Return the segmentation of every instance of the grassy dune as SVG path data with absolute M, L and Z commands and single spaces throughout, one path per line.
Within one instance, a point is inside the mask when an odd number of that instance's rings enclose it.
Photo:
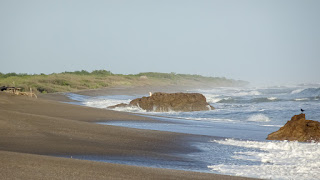
M 20 87 L 27 92 L 31 87 L 35 92 L 42 93 L 69 92 L 87 89 L 95 89 L 107 87 L 124 86 L 145 86 L 149 85 L 158 86 L 176 85 L 189 86 L 241 86 L 248 84 L 244 81 L 239 81 L 218 77 L 206 77 L 198 75 L 179 74 L 171 73 L 157 73 L 153 72 L 134 74 L 129 75 L 115 74 L 105 70 L 97 70 L 90 72 L 82 70 L 82 71 L 55 73 L 47 75 L 45 74 L 24 74 L 8 73 L 6 74 L 0 73 L 0 86 L 11 86 Z

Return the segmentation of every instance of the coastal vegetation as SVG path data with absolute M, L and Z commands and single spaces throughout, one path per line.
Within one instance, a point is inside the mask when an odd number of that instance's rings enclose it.
M 209 77 L 198 75 L 168 73 L 148 72 L 136 74 L 122 75 L 124 74 L 115 74 L 106 70 L 95 70 L 91 72 L 83 70 L 79 71 L 47 74 L 43 74 L 9 73 L 5 74 L 0 72 L 0 86 L 19 87 L 23 90 L 27 91 L 31 88 L 36 92 L 43 93 L 66 92 L 70 92 L 88 89 L 94 89 L 119 86 L 145 86 L 149 85 L 158 86 L 167 86 L 171 85 L 192 86 L 243 86 L 248 83 L 244 81 L 228 79 L 223 77 Z

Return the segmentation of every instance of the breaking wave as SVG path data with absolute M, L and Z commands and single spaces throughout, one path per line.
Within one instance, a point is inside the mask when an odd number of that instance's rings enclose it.
M 237 92 L 232 95 L 236 96 L 256 96 L 261 95 L 261 92 L 260 92 L 256 90 L 251 90 L 253 91 L 243 91 Z
M 204 94 L 204 95 L 206 98 L 208 103 L 216 103 L 222 100 L 222 98 L 218 95 Z

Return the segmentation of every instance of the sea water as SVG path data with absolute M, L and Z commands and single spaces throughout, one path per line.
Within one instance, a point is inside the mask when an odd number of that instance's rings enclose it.
M 227 88 L 199 89 L 190 91 L 204 94 L 210 104 L 215 107 L 215 110 L 194 112 L 147 112 L 138 108 L 117 108 L 114 110 L 139 113 L 148 116 L 162 116 L 158 118 L 161 123 L 118 122 L 110 122 L 106 124 L 135 128 L 177 132 L 208 136 L 212 137 L 209 141 L 203 142 L 196 142 L 192 144 L 203 151 L 188 154 L 187 157 L 201 162 L 201 164 L 206 164 L 205 169 L 200 170 L 224 174 L 269 179 L 319 179 L 320 175 L 320 143 L 306 143 L 282 141 L 270 141 L 266 140 L 267 135 L 277 130 L 287 122 L 293 115 L 300 114 L 300 109 L 305 109 L 306 119 L 320 121 L 320 84 L 314 84 L 312 85 L 282 86 L 258 88 Z M 99 108 L 104 108 L 121 103 L 127 103 L 136 98 L 149 95 L 137 95 L 129 96 L 125 95 L 92 97 L 73 94 L 68 94 L 71 99 L 78 100 L 81 105 Z M 184 170 L 199 170 L 198 168 L 191 169 Z

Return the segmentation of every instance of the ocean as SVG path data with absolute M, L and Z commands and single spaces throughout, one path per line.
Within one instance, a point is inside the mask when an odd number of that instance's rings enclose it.
M 182 163 L 176 163 L 156 162 L 157 166 L 149 163 L 152 161 L 135 161 L 133 157 L 129 160 L 123 159 L 121 161 L 105 160 L 109 162 L 156 167 L 206 172 L 266 179 L 319 179 L 320 175 L 320 143 L 308 143 L 281 141 L 270 141 L 266 140 L 267 135 L 277 130 L 285 124 L 293 116 L 301 113 L 299 109 L 305 109 L 306 119 L 320 121 L 320 84 L 304 84 L 292 86 L 253 87 L 234 88 L 226 87 L 208 89 L 195 89 L 188 92 L 203 93 L 207 100 L 215 109 L 210 111 L 188 112 L 147 112 L 138 108 L 117 108 L 114 110 L 137 113 L 143 116 L 152 116 L 159 120 L 159 123 L 123 122 L 109 122 L 104 124 L 134 128 L 176 132 L 200 135 L 204 135 L 208 137 L 205 141 L 193 142 L 193 146 L 197 147 L 201 151 L 184 155 L 189 161 Z M 127 103 L 136 98 L 149 95 L 123 95 L 101 96 L 94 97 L 68 93 L 67 95 L 72 99 L 77 100 L 80 105 L 98 108 L 104 108 L 121 103 Z

